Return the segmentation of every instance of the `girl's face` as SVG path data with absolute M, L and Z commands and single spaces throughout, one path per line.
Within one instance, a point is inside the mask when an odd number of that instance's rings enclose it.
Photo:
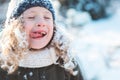
M 33 8 L 28 9 L 25 11 L 24 11 L 23 15 L 23 19 L 24 23 L 23 23 L 25 30 L 25 31 L 27 34 L 29 45 L 30 48 L 35 49 L 40 49 L 45 47 L 50 41 L 53 35 L 53 27 L 54 29 L 53 24 L 54 26 L 53 21 L 52 13 L 48 10 L 46 8 L 40 7 L 31 7 Z

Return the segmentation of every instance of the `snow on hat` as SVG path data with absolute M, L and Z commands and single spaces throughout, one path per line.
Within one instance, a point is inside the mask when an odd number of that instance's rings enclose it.
M 52 13 L 53 19 L 54 21 L 55 19 L 55 14 L 52 4 L 49 0 L 11 0 L 11 2 L 9 4 L 8 11 L 6 17 L 7 17 L 6 22 L 10 22 L 11 19 L 16 19 L 26 10 L 32 7 L 38 6 L 43 7 L 47 9 Z

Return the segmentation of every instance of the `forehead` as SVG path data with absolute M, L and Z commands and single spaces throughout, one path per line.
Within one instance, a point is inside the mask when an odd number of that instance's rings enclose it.
M 30 8 L 23 12 L 23 14 L 24 14 L 37 13 L 44 13 L 52 15 L 52 13 L 47 9 L 43 7 L 33 7 L 31 8 Z

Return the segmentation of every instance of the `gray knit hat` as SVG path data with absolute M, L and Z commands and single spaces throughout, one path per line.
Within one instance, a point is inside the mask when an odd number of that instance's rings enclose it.
M 32 7 L 38 6 L 43 7 L 47 9 L 52 13 L 53 19 L 54 21 L 55 19 L 55 14 L 52 4 L 49 0 L 11 0 L 11 1 L 8 8 L 7 17 L 7 22 L 10 22 L 11 19 L 16 19 L 26 10 Z

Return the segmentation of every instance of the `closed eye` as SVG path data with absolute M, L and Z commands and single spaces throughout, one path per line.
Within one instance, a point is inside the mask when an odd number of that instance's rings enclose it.
M 34 16 L 30 16 L 30 17 L 27 18 L 29 19 L 34 19 L 35 17 Z
M 44 19 L 51 19 L 51 17 L 45 16 L 44 15 Z

